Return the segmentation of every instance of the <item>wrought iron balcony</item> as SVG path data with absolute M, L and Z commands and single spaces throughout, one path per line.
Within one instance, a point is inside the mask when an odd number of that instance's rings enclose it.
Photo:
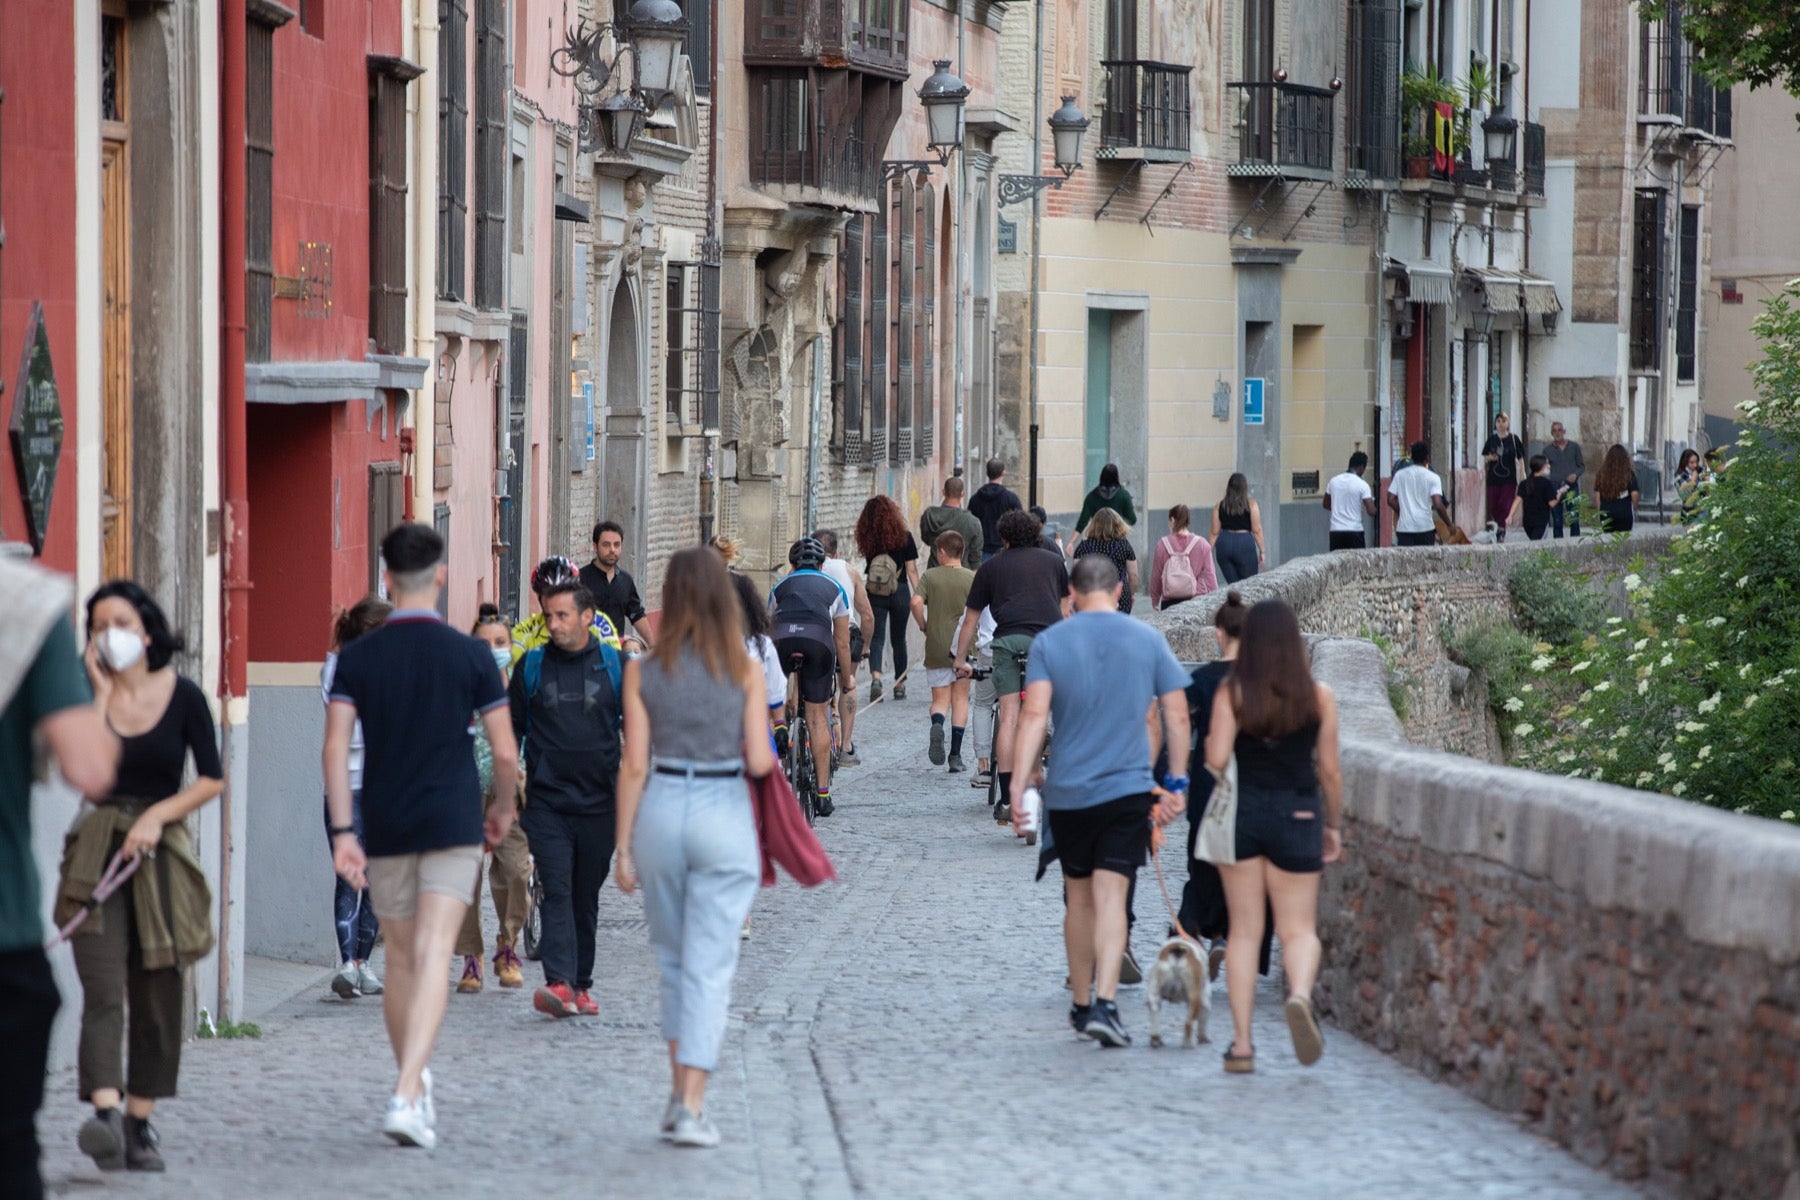
M 1159 161 L 1186 161 L 1190 156 L 1191 107 L 1189 78 L 1193 67 L 1142 60 L 1105 60 L 1107 75 L 1103 113 L 1101 158 L 1141 157 Z
M 1332 178 L 1335 92 L 1326 88 L 1283 82 L 1234 82 L 1226 86 L 1239 92 L 1239 161 L 1228 169 L 1229 174 L 1240 176 L 1277 176 L 1326 180 Z
M 1695 75 L 1688 84 L 1686 127 L 1729 141 L 1732 135 L 1732 94 L 1730 88 L 1718 87 Z
M 1521 127 L 1519 146 L 1523 161 L 1522 176 L 1523 191 L 1525 195 L 1541 197 L 1545 195 L 1545 130 L 1542 124 L 1534 122 L 1524 122 Z

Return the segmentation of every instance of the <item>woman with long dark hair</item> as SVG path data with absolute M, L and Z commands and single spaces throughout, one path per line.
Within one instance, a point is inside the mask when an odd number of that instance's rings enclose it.
M 1117 464 L 1107 463 L 1101 468 L 1097 485 L 1086 496 L 1076 524 L 1077 534 L 1086 530 L 1095 515 L 1102 509 L 1110 509 L 1118 514 L 1128 530 L 1137 523 L 1137 515 L 1131 494 L 1122 485 Z
M 698 547 L 672 556 L 663 583 L 661 617 L 653 650 L 627 664 L 624 680 L 625 743 L 617 790 L 617 885 L 629 895 L 642 881 L 646 916 L 661 972 L 661 1024 L 672 1071 L 671 1096 L 661 1124 L 662 1137 L 678 1145 L 712 1147 L 721 1140 L 705 1109 L 705 1089 L 721 1050 L 742 930 L 760 881 L 760 852 L 745 773 L 761 777 L 776 768 L 761 667 L 747 656 L 737 593 L 718 553 Z
M 1257 574 L 1266 557 L 1260 509 L 1256 500 L 1250 496 L 1246 476 L 1239 471 L 1229 477 L 1224 496 L 1213 510 L 1211 537 L 1220 580 L 1226 584 L 1235 583 Z
M 84 806 L 75 829 L 66 841 L 56 920 L 65 924 L 88 902 L 114 854 L 139 865 L 128 881 L 95 909 L 71 940 L 83 992 L 78 1074 L 80 1095 L 95 1109 L 78 1134 L 78 1145 L 101 1169 L 164 1170 L 157 1137 L 149 1122 L 156 1100 L 176 1094 L 183 1034 L 184 969 L 213 950 L 209 888 L 194 852 L 184 820 L 222 792 L 222 765 L 211 711 L 201 686 L 175 672 L 170 661 L 185 645 L 148 591 L 130 580 L 113 580 L 87 600 L 87 665 L 98 708 L 122 744 L 113 795 Z M 181 782 L 190 758 L 197 778 L 185 786 Z M 129 1014 L 129 1071 L 123 1060 Z
M 902 701 L 906 694 L 904 677 L 907 667 L 907 629 L 913 591 L 918 586 L 918 548 L 898 505 L 886 494 L 871 496 L 859 515 L 854 531 L 858 550 L 865 560 L 865 584 L 874 619 L 868 651 L 871 674 L 870 703 L 882 697 L 882 664 L 884 635 L 891 641 L 895 682 L 891 698 Z
M 1273 599 L 1256 604 L 1246 617 L 1237 661 L 1214 701 L 1205 750 L 1206 765 L 1217 777 L 1235 755 L 1237 767 L 1236 863 L 1220 865 L 1231 927 L 1225 962 L 1235 1039 L 1224 1057 L 1227 1072 L 1246 1073 L 1255 1069 L 1251 1029 L 1258 947 L 1264 933 L 1265 905 L 1272 906 L 1289 992 L 1285 1010 L 1298 1061 L 1311 1066 L 1323 1052 L 1323 1041 L 1310 1001 L 1322 954 L 1316 930 L 1320 873 L 1341 856 L 1342 780 L 1338 752 L 1338 714 L 1332 689 L 1313 680 L 1297 618 L 1287 603 Z
M 369 963 L 379 929 L 366 887 L 358 890 L 334 872 L 334 920 L 340 952 L 340 969 L 331 982 L 331 990 L 343 1000 L 365 995 L 379 995 L 384 989 Z M 330 647 L 321 670 L 321 695 L 328 709 L 340 649 L 381 625 L 392 611 L 391 603 L 371 594 L 337 615 L 333 624 Z M 361 721 L 354 724 L 349 753 L 349 769 L 352 800 L 352 822 L 361 838 L 361 799 L 364 749 Z M 331 849 L 329 808 L 322 800 L 323 818 Z
M 1640 490 L 1629 453 L 1623 445 L 1615 443 L 1607 450 L 1595 480 L 1595 494 L 1601 510 L 1603 532 L 1628 533 L 1632 530 L 1640 497 Z
M 1698 451 L 1690 447 L 1682 452 L 1679 458 L 1675 478 L 1676 491 L 1680 501 L 1679 523 L 1690 524 L 1700 520 L 1704 512 L 1704 501 L 1707 488 L 1714 478 L 1703 462 Z

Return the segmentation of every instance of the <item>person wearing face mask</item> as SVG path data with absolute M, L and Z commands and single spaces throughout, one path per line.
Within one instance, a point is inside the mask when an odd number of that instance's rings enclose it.
M 184 969 L 213 950 L 209 890 L 183 820 L 222 792 L 222 768 L 213 718 L 201 687 L 172 670 L 171 659 L 184 646 L 151 596 L 134 581 L 116 580 L 99 588 L 87 601 L 87 666 L 98 710 L 120 742 L 121 751 L 112 794 L 85 805 L 65 845 L 55 921 L 65 925 L 87 904 L 115 854 L 138 865 L 126 883 L 96 907 L 70 940 L 84 993 L 79 1052 L 79 1092 L 95 1109 L 78 1134 L 78 1146 L 103 1170 L 164 1170 L 157 1137 L 149 1122 L 156 1100 L 176 1094 L 183 1029 Z M 184 787 L 182 774 L 191 757 L 196 779 Z M 129 1072 L 124 1062 L 129 1010 Z
M 493 853 L 486 873 L 498 921 L 493 965 L 496 981 L 503 988 L 523 987 L 522 963 L 516 947 L 529 909 L 530 850 L 522 821 L 515 821 Z M 480 909 L 480 881 L 478 876 L 474 898 L 465 916 L 453 953 L 463 958 L 463 972 L 456 989 L 461 994 L 479 993 L 484 985 L 482 970 L 484 951 Z M 488 646 L 503 680 L 510 678 L 513 659 L 513 644 L 510 630 L 496 605 L 482 604 L 471 634 Z M 490 805 L 493 800 L 493 761 L 491 744 L 480 722 L 475 723 L 475 754 L 483 793 Z M 518 806 L 524 807 L 524 788 L 518 787 Z
M 369 964 L 379 928 L 366 888 L 358 890 L 334 873 L 334 921 L 339 945 L 341 967 L 330 983 L 332 992 L 346 1001 L 362 995 L 381 995 L 383 985 Z M 390 603 L 370 594 L 339 615 L 333 625 L 332 649 L 327 655 L 321 671 L 321 699 L 327 708 L 340 650 L 355 639 L 381 626 L 393 609 Z M 363 742 L 361 722 L 356 724 L 351 738 L 349 764 L 352 794 L 353 824 L 361 831 L 361 809 Z M 330 847 L 328 806 L 322 801 L 322 809 Z

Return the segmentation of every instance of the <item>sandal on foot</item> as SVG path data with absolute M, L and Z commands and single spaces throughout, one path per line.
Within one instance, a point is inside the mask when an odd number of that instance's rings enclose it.
M 1255 1056 L 1254 1051 L 1244 1055 L 1236 1055 L 1228 1049 L 1224 1055 L 1224 1069 L 1226 1073 L 1237 1074 L 1245 1074 L 1254 1073 L 1255 1067 Z
M 1310 1066 L 1317 1062 L 1323 1053 L 1324 1041 L 1313 1012 L 1310 1000 L 1303 996 L 1295 995 L 1288 998 L 1285 1007 L 1285 1013 L 1290 1030 L 1297 1059 L 1303 1066 Z

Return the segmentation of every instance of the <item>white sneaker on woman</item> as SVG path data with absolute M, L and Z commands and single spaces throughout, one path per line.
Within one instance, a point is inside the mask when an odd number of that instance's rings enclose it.
M 419 1101 L 407 1101 L 398 1096 L 390 1097 L 383 1123 L 383 1132 L 398 1144 L 433 1149 L 437 1143 L 437 1137 L 426 1117 L 423 1104 Z
M 674 1145 L 699 1148 L 714 1148 L 720 1144 L 720 1134 L 709 1118 L 702 1114 L 694 1114 L 683 1105 L 679 1107 L 673 1130 L 668 1139 Z

